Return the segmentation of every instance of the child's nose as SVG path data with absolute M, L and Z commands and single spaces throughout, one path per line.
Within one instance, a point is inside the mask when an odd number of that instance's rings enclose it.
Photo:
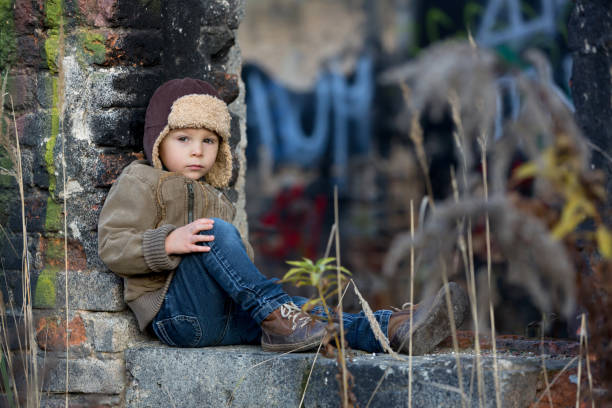
M 197 143 L 192 147 L 192 155 L 197 156 L 201 156 L 203 151 L 201 144 Z

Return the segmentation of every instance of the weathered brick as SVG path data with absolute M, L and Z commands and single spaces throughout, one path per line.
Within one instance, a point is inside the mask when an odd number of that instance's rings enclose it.
M 9 232 L 0 234 L 0 257 L 2 268 L 1 273 L 5 270 L 18 270 L 22 268 L 22 260 L 23 242 L 22 235 L 7 231 Z
M 1 335 L 5 338 L 8 345 L 9 350 L 20 350 L 24 348 L 24 344 L 26 344 L 26 337 L 28 333 L 21 310 L 7 310 L 5 314 L 4 326 L 0 330 Z M 5 306 L 9 306 L 6 303 Z
M 137 107 L 146 108 L 149 100 L 154 91 L 162 81 L 160 72 L 154 69 L 150 70 L 146 70 L 123 67 L 116 67 L 108 69 L 101 70 L 91 75 L 91 101 L 94 106 L 100 108 L 107 108 L 116 107 L 120 108 L 129 107 Z
M 8 77 L 6 91 L 8 94 L 4 100 L 5 109 L 9 111 L 14 108 L 16 110 L 22 110 L 32 108 L 34 103 L 34 94 L 35 88 L 34 81 L 31 75 L 25 74 L 13 75 L 15 76 Z
M 41 237 L 38 243 L 38 251 L 43 257 L 43 265 L 56 266 L 61 268 L 65 268 L 64 253 L 64 238 L 48 237 Z M 76 271 L 86 269 L 87 263 L 86 256 L 81 243 L 77 240 L 68 238 L 68 241 L 66 250 L 68 255 L 68 269 Z
M 92 395 L 70 394 L 68 396 L 68 403 L 70 408 L 118 408 L 123 406 L 121 397 L 117 395 Z M 41 408 L 65 408 L 65 396 L 63 395 L 44 394 L 41 399 Z
M 198 51 L 203 54 L 211 56 L 211 60 L 224 60 L 228 53 L 235 43 L 234 33 L 226 26 L 219 27 L 211 27 L 206 29 L 206 41 L 199 42 Z
M 228 104 L 234 101 L 239 95 L 240 90 L 239 87 L 239 80 L 238 75 L 234 74 L 230 74 L 223 72 L 219 71 L 215 71 L 205 76 L 205 80 L 207 80 L 214 85 L 219 93 L 221 98 Z
M 234 30 L 238 29 L 239 25 L 245 17 L 246 11 L 245 4 L 246 0 L 229 0 L 230 8 L 230 12 L 226 19 L 226 23 L 230 29 Z
M 142 144 L 140 140 L 144 131 L 144 125 L 145 109 L 116 108 L 95 112 L 89 116 L 90 129 L 92 130 L 92 138 L 95 143 L 101 146 L 124 147 L 131 147 L 135 150 L 140 150 Z
M 69 375 L 67 392 L 80 393 L 113 394 L 119 394 L 123 391 L 125 382 L 125 374 L 124 361 L 119 353 L 118 358 L 101 360 L 96 358 L 87 358 L 69 359 L 68 364 L 68 371 Z M 45 353 L 45 359 L 39 358 L 40 364 L 45 364 L 40 368 L 44 375 L 44 381 L 41 389 L 45 392 L 59 393 L 66 391 L 66 384 L 65 380 L 66 372 L 66 362 L 61 353 Z
M 51 76 L 48 71 L 38 72 L 37 81 L 36 98 L 38 102 L 43 108 L 48 109 L 52 108 L 53 98 L 53 86 Z
M 40 196 L 32 196 L 24 198 L 24 203 L 27 232 L 40 232 L 44 230 L 45 214 L 47 203 L 46 197 Z M 13 207 L 11 211 L 9 219 L 9 229 L 16 231 L 22 230 L 22 218 L 20 209 L 17 207 Z
M 141 30 L 137 31 L 130 31 L 126 33 L 117 33 L 109 34 L 106 44 L 108 50 L 107 59 L 104 65 L 109 66 L 150 66 L 159 64 L 161 60 L 162 45 L 164 44 L 163 39 L 160 32 L 156 30 Z
M 38 68 L 41 61 L 41 57 L 40 44 L 39 40 L 30 34 L 17 37 L 17 48 L 18 62 L 26 66 Z
M 91 270 L 92 271 L 69 271 L 68 292 L 68 306 L 70 310 L 93 311 L 103 311 L 116 312 L 125 310 L 126 306 L 123 297 L 123 287 L 121 279 L 111 272 Z M 35 308 L 42 309 L 65 308 L 65 273 L 62 267 L 46 267 L 42 269 L 30 269 L 30 292 Z M 21 307 L 23 300 L 22 271 L 17 270 L 5 270 L 0 285 L 0 290 L 5 300 L 12 299 L 13 304 L 17 307 Z
M 104 152 L 99 154 L 99 160 L 96 169 L 96 186 L 99 187 L 109 186 L 113 183 L 127 165 L 139 157 L 134 153 L 126 153 Z
M 61 351 L 66 349 L 67 343 L 71 347 L 80 346 L 84 344 L 87 340 L 84 322 L 80 315 L 78 314 L 69 320 L 67 325 L 65 318 L 57 315 L 53 316 L 44 316 L 37 319 L 36 326 L 36 340 L 40 349 L 48 351 Z
M 117 1 L 115 0 L 78 0 L 78 6 L 81 13 L 81 18 L 83 18 L 86 23 L 98 27 L 108 27 L 112 25 L 111 21 L 114 13 Z
M 92 341 L 92 349 L 96 352 L 108 352 L 112 353 L 121 352 L 134 345 L 154 341 L 152 337 L 139 331 L 135 317 L 131 311 L 126 311 L 119 313 L 102 313 L 98 312 L 94 313 L 82 312 L 83 317 L 87 331 L 87 337 Z
M 15 32 L 18 34 L 28 34 L 33 32 L 36 27 L 40 24 L 41 12 L 37 7 L 34 7 L 32 0 L 15 0 L 14 7 L 14 14 Z
M 102 271 L 69 271 L 68 291 L 69 295 L 69 307 L 72 309 L 96 311 L 118 311 L 125 310 L 126 306 L 123 299 L 123 287 L 121 279 L 116 275 L 110 272 Z M 57 307 L 63 307 L 65 295 L 64 287 L 65 277 L 65 273 L 59 273 L 57 281 L 58 290 L 57 301 Z
M 39 144 L 41 137 L 51 134 L 51 118 L 48 112 L 40 110 L 24 114 L 16 118 L 17 129 L 19 136 L 20 144 L 33 147 Z
M 113 23 L 122 27 L 139 28 L 160 28 L 162 19 L 161 8 L 161 2 L 157 0 L 142 0 L 138 2 L 119 1 L 117 5 L 113 18 Z

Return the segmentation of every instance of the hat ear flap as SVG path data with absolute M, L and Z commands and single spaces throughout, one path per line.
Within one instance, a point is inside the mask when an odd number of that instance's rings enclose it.
M 163 168 L 163 164 L 159 156 L 159 148 L 162 142 L 167 135 L 170 131 L 169 125 L 166 125 L 159 135 L 155 141 L 152 150 L 152 160 L 154 168 L 161 169 Z
M 219 146 L 216 160 L 213 166 L 206 175 L 205 178 L 208 183 L 214 187 L 219 188 L 223 188 L 228 186 L 232 175 L 232 156 L 229 144 L 223 140 Z

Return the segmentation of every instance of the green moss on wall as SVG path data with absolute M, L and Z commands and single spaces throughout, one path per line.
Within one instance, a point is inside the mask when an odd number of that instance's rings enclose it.
M 58 231 L 62 229 L 63 222 L 62 211 L 62 205 L 58 203 L 50 196 L 47 200 L 46 212 L 45 219 L 45 230 L 50 231 Z
M 102 64 L 106 58 L 106 54 L 105 39 L 103 35 L 98 33 L 94 33 L 87 31 L 82 31 L 78 36 L 81 47 L 84 56 L 88 63 L 92 62 L 98 64 Z
M 45 5 L 45 23 L 47 27 L 52 28 L 59 28 L 60 24 L 63 14 L 63 0 L 46 0 Z
M 46 143 L 44 159 L 46 168 L 49 175 L 49 190 L 51 195 L 54 196 L 55 192 L 56 184 L 55 165 L 54 150 L 57 139 L 57 136 L 59 132 L 59 111 L 58 78 L 53 76 L 52 81 L 52 98 L 51 121 L 51 134 Z
M 55 307 L 56 299 L 56 286 L 57 274 L 60 268 L 54 267 L 48 267 L 42 271 L 37 280 L 34 293 L 34 307 L 46 307 L 51 308 Z
M 58 56 L 59 34 L 57 30 L 50 30 L 48 34 L 48 38 L 45 40 L 44 47 L 45 54 L 44 58 L 50 71 L 54 74 L 57 73 L 58 67 L 57 60 Z
M 6 67 L 11 65 L 15 57 L 16 43 L 13 8 L 14 4 L 14 0 L 0 0 L 0 72 L 4 71 Z
M 64 243 L 63 239 L 52 239 L 48 241 L 46 250 L 45 251 L 45 263 L 61 264 L 65 263 L 64 262 Z

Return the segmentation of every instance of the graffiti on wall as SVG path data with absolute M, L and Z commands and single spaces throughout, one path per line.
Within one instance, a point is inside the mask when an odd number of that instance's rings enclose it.
M 357 63 L 352 82 L 335 68 L 320 75 L 312 94 L 300 94 L 292 92 L 259 70 L 252 67 L 247 69 L 244 76 L 247 88 L 248 130 L 249 141 L 254 141 L 262 148 L 273 164 L 291 163 L 307 168 L 324 165 L 323 160 L 329 157 L 332 180 L 341 188 L 345 186 L 349 155 L 367 152 L 370 147 L 371 118 L 370 114 L 373 91 L 372 58 L 362 57 Z
M 571 59 L 567 46 L 567 19 L 571 5 L 569 0 L 472 0 L 465 2 L 456 2 L 445 0 L 434 0 L 422 3 L 416 19 L 425 23 L 417 25 L 417 44 L 416 51 L 438 40 L 457 37 L 465 37 L 470 31 L 478 44 L 482 46 L 494 48 L 506 59 L 520 66 L 525 65 L 521 54 L 528 48 L 538 48 L 547 54 L 556 84 L 569 94 L 569 80 L 571 72 Z
M 571 75 L 572 61 L 567 45 L 566 23 L 570 4 L 569 0 L 473 0 L 466 2 L 452 2 L 445 0 L 433 0 L 421 5 L 420 16 L 425 24 L 417 29 L 418 35 L 418 47 L 424 47 L 441 39 L 466 36 L 469 31 L 480 46 L 493 48 L 508 61 L 525 70 L 527 74 L 535 79 L 547 81 L 569 108 L 573 111 L 573 104 L 569 95 L 569 84 Z M 520 108 L 520 100 L 517 89 L 517 85 L 512 77 L 501 77 L 498 82 L 499 86 L 495 138 L 501 137 L 503 115 L 516 117 Z M 529 62 L 525 61 L 524 52 L 531 48 L 538 48 L 546 57 L 543 68 L 549 75 L 540 76 Z

